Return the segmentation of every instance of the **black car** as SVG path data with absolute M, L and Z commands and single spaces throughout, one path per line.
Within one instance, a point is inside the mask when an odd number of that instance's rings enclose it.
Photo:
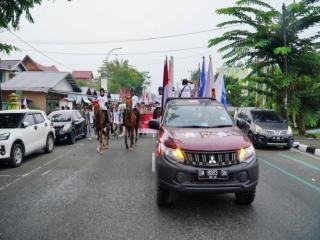
M 85 120 L 77 110 L 62 110 L 60 111 L 55 111 L 50 114 L 48 116 L 52 123 L 55 129 L 56 137 L 56 141 L 60 142 L 63 141 L 67 141 L 71 144 L 75 143 L 76 139 L 83 138 L 86 136 L 86 129 Z
M 256 146 L 281 146 L 286 149 L 290 149 L 293 145 L 294 139 L 291 127 L 287 123 L 278 113 L 272 110 L 255 108 L 240 108 L 235 114 L 235 120 L 237 124 L 248 136 L 252 142 Z
M 255 197 L 255 190 L 258 183 L 258 160 L 255 153 L 255 150 L 250 140 L 234 123 L 224 106 L 213 99 L 185 98 L 173 99 L 167 101 L 162 121 L 152 120 L 148 123 L 150 128 L 159 130 L 155 150 L 155 155 L 157 174 L 157 201 L 159 206 L 171 203 L 171 192 L 180 193 L 196 194 L 211 193 L 235 193 L 237 203 L 242 204 L 248 204 L 252 203 Z

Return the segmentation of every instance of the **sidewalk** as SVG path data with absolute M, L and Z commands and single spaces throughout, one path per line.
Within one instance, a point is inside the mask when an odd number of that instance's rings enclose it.
M 309 138 L 301 136 L 294 136 L 295 142 L 298 142 L 299 144 L 298 149 L 301 151 L 310 153 L 315 155 L 320 156 L 320 139 Z

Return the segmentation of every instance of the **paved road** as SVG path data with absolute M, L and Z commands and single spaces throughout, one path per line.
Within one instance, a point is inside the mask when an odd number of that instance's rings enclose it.
M 112 141 L 110 149 L 102 155 L 95 153 L 96 143 L 82 140 L 71 146 L 57 146 L 52 154 L 42 154 L 32 155 L 20 168 L 12 169 L 0 164 L 0 239 L 133 239 L 293 239 L 320 239 L 320 159 L 294 151 L 272 150 L 258 150 L 260 161 L 260 179 L 255 202 L 250 206 L 239 206 L 235 204 L 233 195 L 177 197 L 174 206 L 161 210 L 157 207 L 155 199 L 155 180 L 151 164 L 152 138 L 143 138 L 133 152 L 126 151 L 122 142 Z

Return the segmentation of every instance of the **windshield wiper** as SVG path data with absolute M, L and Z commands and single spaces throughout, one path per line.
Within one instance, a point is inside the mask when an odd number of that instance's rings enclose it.
M 206 128 L 206 126 L 194 125 L 189 125 L 185 126 L 178 126 L 178 128 Z

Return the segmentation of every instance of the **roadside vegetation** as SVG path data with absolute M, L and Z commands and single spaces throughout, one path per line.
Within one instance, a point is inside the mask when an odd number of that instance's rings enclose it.
M 231 85 L 226 84 L 231 104 L 236 102 L 247 103 L 261 106 L 261 103 L 253 101 L 251 94 L 253 92 L 266 97 L 265 107 L 272 108 L 282 113 L 293 125 L 297 125 L 300 135 L 305 135 L 307 128 L 320 126 L 320 64 L 319 41 L 320 33 L 319 29 L 320 15 L 319 0 L 305 0 L 297 1 L 287 6 L 283 5 L 281 10 L 277 10 L 274 6 L 269 5 L 268 1 L 260 0 L 238 0 L 234 6 L 217 10 L 218 14 L 230 16 L 230 20 L 218 24 L 218 27 L 234 26 L 234 30 L 228 30 L 220 36 L 209 40 L 209 47 L 218 45 L 227 66 L 241 65 L 253 71 L 243 80 L 226 79 Z M 240 93 L 239 88 L 246 89 L 249 93 L 245 101 L 237 97 Z

